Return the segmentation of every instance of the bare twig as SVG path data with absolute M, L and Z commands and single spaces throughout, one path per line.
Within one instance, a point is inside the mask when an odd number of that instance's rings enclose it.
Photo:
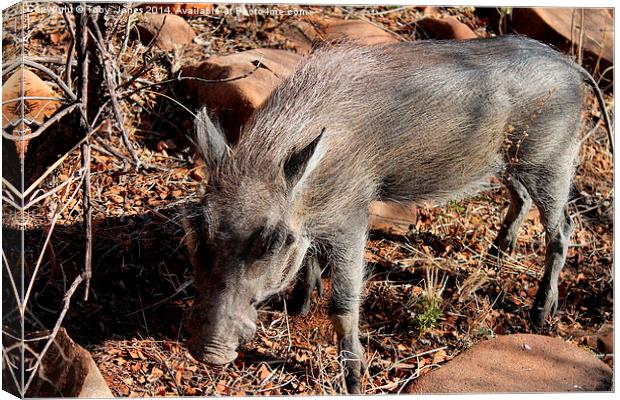
M 7 270 L 7 274 L 9 278 L 13 292 L 15 301 L 16 301 L 18 309 L 21 310 L 22 308 L 22 304 L 20 300 L 21 296 L 20 296 L 11 270 L 3 248 L 2 251 L 2 256 L 3 264 Z
M 198 77 L 188 77 L 180 76 L 173 78 L 157 82 L 146 82 L 140 79 L 134 80 L 139 83 L 143 83 L 145 85 L 130 91 L 126 92 L 120 94 L 120 99 L 124 99 L 134 94 L 146 89 L 153 87 L 175 82 L 179 82 L 185 80 L 193 80 L 205 83 L 213 84 L 230 82 L 246 78 L 253 74 L 257 70 L 263 65 L 262 62 L 263 56 L 262 54 L 258 60 L 256 60 L 255 67 L 250 71 L 241 75 L 229 78 L 211 80 Z
M 164 15 L 163 21 L 156 31 L 156 33 L 147 46 L 145 50 L 142 54 L 143 65 L 137 73 L 135 73 L 133 77 L 128 81 L 121 85 L 121 87 L 125 87 L 130 85 L 138 78 L 148 70 L 153 67 L 152 63 L 149 63 L 146 58 L 147 54 L 151 51 L 157 40 L 166 22 L 167 16 L 168 15 Z
M 39 184 L 50 174 L 76 149 L 86 140 L 100 129 L 100 125 L 90 131 L 88 135 L 82 139 L 68 151 L 62 156 L 58 159 L 34 182 L 22 193 L 11 185 L 9 181 L 2 177 L 2 184 L 6 186 L 11 192 L 17 196 L 22 199 L 29 195 L 33 191 L 34 191 Z
M 2 103 L 3 105 L 12 103 L 25 101 L 32 100 L 48 100 L 53 101 L 64 102 L 68 101 L 64 98 L 47 96 L 22 96 L 20 97 L 16 97 L 11 99 L 3 100 Z
M 71 79 L 72 65 L 75 51 L 76 37 L 75 30 L 69 17 L 67 13 L 63 11 L 63 17 L 65 21 L 67 29 L 71 37 L 71 40 L 69 45 L 69 49 L 67 53 L 67 58 L 65 64 L 65 79 L 67 86 L 71 87 Z
M 131 23 L 133 22 L 134 14 L 135 13 L 128 13 L 127 16 L 127 21 L 125 29 L 125 36 L 121 47 L 119 50 L 117 58 L 120 60 L 122 56 L 125 52 L 127 48 L 128 45 L 131 28 Z
M 75 42 L 78 48 L 78 57 L 79 89 L 80 101 L 83 118 L 80 118 L 80 131 L 86 139 L 82 143 L 81 148 L 83 176 L 82 185 L 83 214 L 84 228 L 84 232 L 86 239 L 84 267 L 84 277 L 86 281 L 86 289 L 84 295 L 84 301 L 88 300 L 88 296 L 92 271 L 92 210 L 90 200 L 90 139 L 89 135 L 90 127 L 87 114 L 90 53 L 88 46 L 89 37 L 88 34 L 89 30 L 88 27 L 89 17 L 86 10 L 83 10 L 76 14 L 77 25 L 75 32 Z M 94 24 L 96 27 L 98 15 L 94 15 Z
M 97 24 L 92 24 L 95 32 L 93 36 L 94 41 L 97 46 L 99 51 L 97 54 L 103 68 L 104 74 L 104 80 L 106 84 L 112 107 L 116 120 L 116 122 L 121 132 L 121 137 L 125 146 L 131 155 L 134 166 L 139 170 L 141 163 L 132 144 L 129 139 L 128 134 L 124 125 L 124 118 L 114 84 L 110 62 L 107 56 L 108 55 L 103 42 L 103 36 Z
M 42 200 L 56 193 L 61 190 L 65 187 L 73 183 L 77 178 L 69 178 L 61 184 L 54 188 L 45 192 L 39 196 L 33 199 L 29 199 L 28 203 L 23 206 L 23 211 L 31 207 Z M 38 194 L 39 191 L 35 191 L 32 195 Z M 80 174 L 84 171 L 80 170 L 78 171 Z
M 67 207 L 78 192 L 76 189 L 73 194 L 69 198 L 62 207 L 58 206 L 53 211 L 49 230 L 36 263 L 25 294 L 24 297 L 21 310 L 22 316 L 24 315 L 26 307 L 32 291 L 37 275 L 42 263 L 44 254 L 51 239 L 52 234 L 56 225 L 58 218 Z
M 28 56 L 24 56 L 23 60 L 24 59 L 34 62 L 42 63 L 65 65 L 66 61 L 66 58 L 57 56 L 36 56 L 30 55 Z M 5 75 L 12 70 L 15 69 L 14 64 L 21 64 L 22 58 L 2 65 L 2 70 L 3 68 L 2 74 Z M 77 62 L 73 59 L 71 66 L 76 66 Z M 7 71 L 7 69 L 12 67 L 12 69 Z
M 605 80 L 605 74 L 606 76 L 607 72 L 614 70 L 614 66 L 612 65 L 608 67 L 600 73 L 599 80 L 598 79 L 597 84 L 599 87 L 604 78 Z
M 110 146 L 102 140 L 98 138 L 96 138 L 97 143 L 102 147 L 104 151 L 108 152 L 111 155 L 121 160 L 123 164 L 123 169 L 126 170 L 126 166 L 130 164 L 131 164 L 131 160 L 130 160 L 119 152 Z
M 599 119 L 593 128 L 589 130 L 585 136 L 580 140 L 580 143 L 584 143 L 592 134 L 598 130 L 601 125 L 602 119 Z
M 579 37 L 578 46 L 577 63 L 582 66 L 583 60 L 584 49 L 583 48 L 584 44 L 585 26 L 584 27 L 585 22 L 585 11 L 583 8 L 579 11 L 581 12 L 580 19 L 580 33 Z
M 172 294 L 163 299 L 160 300 L 150 305 L 145 306 L 135 311 L 129 313 L 125 315 L 125 317 L 133 315 L 155 307 L 166 302 L 170 300 L 193 284 L 193 280 L 191 279 L 179 286 L 179 288 Z
M 83 217 L 86 242 L 84 267 L 86 286 L 84 296 L 84 301 L 87 301 L 92 273 L 92 207 L 90 199 L 91 186 L 90 173 L 90 155 L 91 151 L 90 146 L 90 140 L 87 139 L 82 145 L 81 151 L 82 153 L 83 178 Z

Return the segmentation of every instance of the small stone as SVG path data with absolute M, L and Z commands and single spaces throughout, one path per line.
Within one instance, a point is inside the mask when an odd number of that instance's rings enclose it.
M 464 40 L 477 38 L 477 35 L 465 24 L 461 22 L 455 17 L 446 17 L 442 19 L 430 18 L 430 17 L 417 21 L 416 25 L 424 34 L 433 39 L 449 39 Z
M 161 14 L 145 13 L 141 16 L 141 20 L 137 25 L 138 30 L 141 42 L 147 47 L 155 37 L 155 44 L 161 49 L 165 51 L 171 51 L 176 47 L 182 46 L 191 43 L 196 36 L 195 32 L 187 22 L 182 18 L 173 14 Z

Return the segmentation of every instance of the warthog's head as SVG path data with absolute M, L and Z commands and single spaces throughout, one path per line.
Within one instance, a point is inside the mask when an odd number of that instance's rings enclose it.
M 187 216 L 186 235 L 194 270 L 194 282 L 198 296 L 186 319 L 186 326 L 191 335 L 189 347 L 193 355 L 206 362 L 214 364 L 228 363 L 237 357 L 236 348 L 253 337 L 256 329 L 257 305 L 270 296 L 283 290 L 293 280 L 300 268 L 310 243 L 304 232 L 303 224 L 293 210 L 299 202 L 293 198 L 300 189 L 300 185 L 320 156 L 319 144 L 322 133 L 298 150 L 292 149 L 282 162 L 277 162 L 277 155 L 245 150 L 242 142 L 232 150 L 227 146 L 224 137 L 210 121 L 205 111 L 200 111 L 197 123 L 198 144 L 205 159 L 209 177 L 200 206 Z

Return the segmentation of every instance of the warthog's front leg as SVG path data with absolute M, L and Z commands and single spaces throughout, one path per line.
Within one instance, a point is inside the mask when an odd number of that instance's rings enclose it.
M 338 337 L 341 361 L 344 368 L 346 385 L 349 394 L 361 394 L 361 378 L 366 370 L 366 362 L 363 349 L 359 339 L 359 315 L 360 295 L 363 287 L 364 269 L 363 255 L 366 243 L 366 229 L 361 229 L 348 235 L 341 237 L 341 242 L 333 244 L 331 272 L 332 294 L 330 305 L 330 314 L 332 322 Z
M 518 232 L 532 205 L 532 199 L 524 185 L 515 178 L 513 176 L 505 182 L 510 194 L 511 202 L 497 237 L 489 251 L 489 254 L 494 257 L 500 257 L 503 251 L 509 254 L 515 249 L 517 241 Z

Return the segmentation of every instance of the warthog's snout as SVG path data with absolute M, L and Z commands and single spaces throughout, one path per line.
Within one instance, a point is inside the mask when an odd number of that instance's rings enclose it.
M 217 342 L 205 342 L 202 338 L 193 335 L 189 341 L 189 350 L 193 357 L 200 361 L 210 364 L 217 365 L 223 365 L 233 361 L 237 358 L 238 354 L 235 350 L 236 346 L 232 348 L 228 348 L 217 344 Z
M 236 351 L 237 347 L 250 341 L 256 332 L 256 325 L 250 317 L 255 316 L 256 312 L 253 308 L 250 316 L 230 315 L 213 315 L 211 307 L 200 304 L 191 309 L 185 320 L 186 326 L 191 335 L 189 343 L 189 350 L 193 357 L 208 364 L 221 365 L 234 361 L 238 355 Z

